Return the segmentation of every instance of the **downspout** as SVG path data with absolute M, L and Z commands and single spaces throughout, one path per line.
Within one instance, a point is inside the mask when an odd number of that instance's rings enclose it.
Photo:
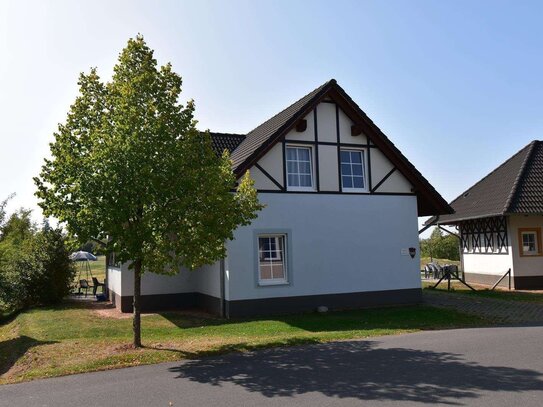
M 223 257 L 220 261 L 220 273 L 219 271 L 220 277 L 220 316 L 223 318 L 227 318 L 225 294 L 225 260 Z

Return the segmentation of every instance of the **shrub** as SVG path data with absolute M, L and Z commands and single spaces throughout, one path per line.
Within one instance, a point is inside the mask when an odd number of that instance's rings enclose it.
M 11 311 L 41 305 L 53 304 L 58 302 L 69 293 L 71 284 L 75 274 L 75 267 L 69 259 L 69 251 L 66 243 L 67 239 L 60 229 L 51 228 L 46 223 L 39 231 L 30 220 L 30 212 L 20 210 L 12 215 L 6 223 L 0 227 L 1 232 L 0 239 L 0 302 Z

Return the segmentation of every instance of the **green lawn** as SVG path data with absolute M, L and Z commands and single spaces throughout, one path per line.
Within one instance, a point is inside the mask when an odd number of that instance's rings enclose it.
M 451 281 L 451 292 L 464 295 L 491 298 L 512 301 L 543 303 L 543 293 L 539 292 L 529 293 L 531 292 L 520 292 L 512 290 L 511 291 L 502 289 L 501 288 L 491 291 L 488 287 L 470 284 L 477 290 L 473 291 L 458 281 Z M 445 280 L 435 289 L 439 291 L 447 292 L 447 283 Z M 428 282 L 423 282 L 423 288 L 428 289 L 434 285 L 434 283 Z
M 97 256 L 97 261 L 89 261 L 88 264 L 90 268 L 92 275 L 97 278 L 101 282 L 103 282 L 105 278 L 105 256 Z M 85 262 L 76 262 L 75 264 L 77 272 L 75 276 L 75 283 L 78 283 L 79 277 L 81 274 L 81 279 L 86 279 L 86 266 Z M 89 275 L 89 277 L 89 283 L 93 283 Z
M 87 304 L 68 303 L 63 306 L 31 310 L 20 314 L 13 320 L 0 326 L 0 384 L 74 373 L 177 360 L 230 351 L 242 351 L 264 347 L 312 343 L 395 334 L 424 330 L 481 325 L 487 323 L 480 319 L 451 311 L 422 306 L 400 307 L 340 312 L 325 314 L 308 314 L 262 319 L 225 321 L 200 314 L 174 312 L 144 315 L 142 319 L 144 348 L 136 350 L 129 346 L 131 339 L 131 316 L 119 314 L 115 309 L 99 309 L 97 303 Z

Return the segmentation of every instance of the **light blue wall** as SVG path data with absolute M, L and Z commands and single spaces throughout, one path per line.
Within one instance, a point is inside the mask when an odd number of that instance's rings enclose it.
M 366 195 L 259 193 L 260 201 L 266 205 L 252 225 L 240 228 L 235 233 L 235 240 L 228 243 L 227 280 L 227 300 L 234 300 L 291 296 L 416 288 L 420 288 L 417 218 L 417 204 L 415 196 Z M 276 232 L 288 229 L 289 284 L 278 286 L 259 286 L 256 273 L 256 255 L 255 240 L 258 232 Z M 410 247 L 417 247 L 417 254 L 414 259 L 401 251 Z

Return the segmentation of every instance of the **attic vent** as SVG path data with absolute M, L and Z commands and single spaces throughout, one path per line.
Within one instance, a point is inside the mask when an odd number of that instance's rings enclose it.
M 470 194 L 470 192 L 467 192 L 462 195 L 464 198 L 465 198 L 469 196 Z

